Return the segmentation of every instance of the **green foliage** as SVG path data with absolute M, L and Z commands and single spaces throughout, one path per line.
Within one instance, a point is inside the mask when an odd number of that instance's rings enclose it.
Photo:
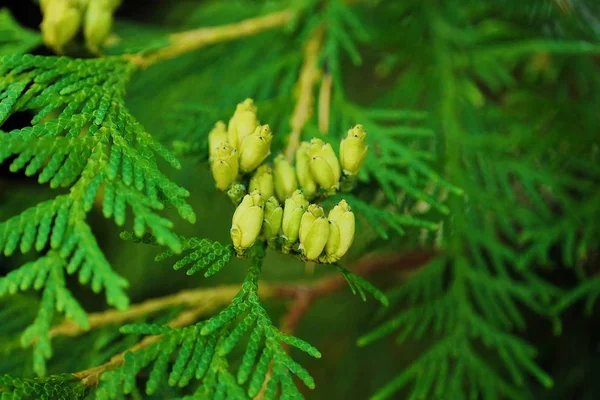
M 154 154 L 158 154 L 175 167 L 179 167 L 178 161 L 144 130 L 124 106 L 125 87 L 133 69 L 131 64 L 120 59 L 77 60 L 64 57 L 23 56 L 5 56 L 0 59 L 0 121 L 4 122 L 15 112 L 30 110 L 35 112 L 30 126 L 0 134 L 0 162 L 15 156 L 9 168 L 13 173 L 24 169 L 27 176 L 38 174 L 39 183 L 50 183 L 51 188 L 68 187 L 70 192 L 41 203 L 0 224 L 0 248 L 8 256 L 18 249 L 24 254 L 32 250 L 48 253 L 37 261 L 23 266 L 0 280 L 0 285 L 11 292 L 28 288 L 33 283 L 36 290 L 45 287 L 39 316 L 23 337 L 23 343 L 35 343 L 36 372 L 44 374 L 43 360 L 51 355 L 48 333 L 55 308 L 82 325 L 86 325 L 85 313 L 64 286 L 63 270 L 71 275 L 78 271 L 80 284 L 90 284 L 94 292 L 105 290 L 108 304 L 124 310 L 129 304 L 124 290 L 128 283 L 113 271 L 99 247 L 86 219 L 102 186 L 102 212 L 107 219 L 113 217 L 118 226 L 125 223 L 127 205 L 133 210 L 133 227 L 136 235 L 142 236 L 148 228 L 159 243 L 180 252 L 180 241 L 171 231 L 172 223 L 156 213 L 167 202 L 177 209 L 182 217 L 193 223 L 195 215 L 184 199 L 189 193 L 171 181 L 159 171 Z
M 518 87 L 512 76 L 527 60 L 530 53 L 584 54 L 598 52 L 597 46 L 584 42 L 514 36 L 510 23 L 493 16 L 492 7 L 479 9 L 477 15 L 499 29 L 486 31 L 480 19 L 476 23 L 451 10 L 453 6 L 427 7 L 413 16 L 432 28 L 422 33 L 415 25 L 414 35 L 429 35 L 434 51 L 429 58 L 417 59 L 407 73 L 400 75 L 397 85 L 412 85 L 411 96 L 435 97 L 435 112 L 445 146 L 445 167 L 448 178 L 465 190 L 465 200 L 450 197 L 447 207 L 452 219 L 443 246 L 446 256 L 437 258 L 418 275 L 389 296 L 398 312 L 359 341 L 364 344 L 394 333 L 399 343 L 418 340 L 431 344 L 428 350 L 373 396 L 379 399 L 388 398 L 413 381 L 412 398 L 445 398 L 449 392 L 456 399 L 483 397 L 529 399 L 527 375 L 531 375 L 547 389 L 553 385 L 552 379 L 534 363 L 537 350 L 511 332 L 528 328 L 525 308 L 553 319 L 557 331 L 560 327 L 552 308 L 563 292 L 538 276 L 535 266 L 550 266 L 552 249 L 560 245 L 565 265 L 576 265 L 592 244 L 589 238 L 597 231 L 597 224 L 582 224 L 582 216 L 598 215 L 590 208 L 597 197 L 595 168 L 575 169 L 575 165 L 592 165 L 595 155 L 597 119 L 577 136 L 585 145 L 562 153 L 558 145 L 564 141 L 565 129 L 557 122 L 566 117 L 566 112 L 546 109 L 527 110 L 523 105 L 535 104 L 536 93 L 529 86 Z M 416 83 L 412 74 L 427 65 L 435 68 L 430 80 Z M 563 307 L 587 293 L 586 287 L 568 295 L 559 302 Z M 485 89 L 504 97 L 508 105 L 485 99 Z M 536 134 L 531 135 L 531 125 L 523 125 L 524 120 L 537 121 Z M 521 114 L 522 119 L 507 121 L 512 113 Z M 459 52 L 470 54 L 464 61 L 456 59 Z M 500 42 L 510 34 L 510 44 Z M 576 164 L 573 156 L 586 159 Z M 435 82 L 437 91 L 426 87 Z M 553 83 L 557 76 L 546 77 Z M 538 74 L 528 79 L 541 79 Z
M 3 55 L 22 54 L 27 52 L 41 44 L 41 37 L 38 33 L 25 28 L 19 25 L 7 8 L 0 8 L 0 56 Z
M 395 272 L 385 276 L 391 290 L 386 295 L 349 269 L 335 266 L 363 301 L 368 294 L 387 306 L 376 326 L 358 341 L 369 348 L 343 367 L 357 375 L 355 396 L 361 396 L 365 379 L 358 371 L 373 369 L 391 379 L 377 389 L 375 381 L 367 383 L 374 398 L 476 399 L 526 399 L 567 396 L 551 388 L 557 383 L 576 386 L 578 366 L 570 367 L 568 380 L 537 365 L 548 353 L 534 328 L 561 333 L 560 316 L 582 299 L 590 313 L 600 293 L 600 280 L 592 277 L 599 248 L 600 193 L 598 93 L 600 86 L 597 61 L 599 30 L 598 6 L 588 1 L 525 2 L 512 0 L 486 3 L 450 0 L 445 2 L 241 1 L 227 2 L 174 1 L 150 6 L 133 16 L 157 25 L 118 21 L 106 48 L 109 56 L 92 60 L 20 55 L 40 44 L 39 35 L 19 26 L 5 9 L 0 15 L 0 124 L 14 126 L 30 116 L 31 125 L 0 134 L 0 161 L 55 190 L 53 197 L 25 210 L 11 207 L 0 229 L 0 252 L 23 266 L 0 274 L 0 296 L 13 295 L 14 304 L 25 304 L 25 290 L 40 291 L 39 311 L 31 324 L 32 299 L 19 317 L 12 306 L 0 312 L 0 371 L 11 373 L 24 363 L 11 356 L 20 343 L 33 346 L 34 370 L 43 375 L 51 353 L 50 330 L 59 312 L 86 329 L 87 314 L 76 299 L 76 281 L 106 295 L 106 303 L 124 311 L 128 306 L 127 281 L 106 261 L 121 248 L 101 250 L 91 217 L 95 207 L 119 226 L 133 224 L 123 238 L 164 247 L 157 261 L 186 251 L 173 268 L 221 278 L 234 253 L 231 245 L 210 239 L 217 230 L 207 218 L 184 237 L 174 234 L 175 224 L 158 212 L 166 207 L 193 223 L 196 218 L 186 200 L 190 193 L 172 182 L 157 166 L 164 161 L 179 169 L 179 163 L 159 141 L 172 145 L 173 153 L 205 164 L 207 134 L 216 120 L 227 120 L 236 103 L 248 97 L 256 98 L 261 121 L 268 121 L 274 130 L 273 155 L 284 150 L 300 87 L 297 83 L 307 41 L 323 32 L 317 56 L 321 77 L 332 77 L 331 103 L 322 105 L 323 80 L 311 92 L 315 101 L 301 138 L 322 137 L 335 145 L 356 122 L 366 126 L 370 150 L 353 195 L 344 196 L 358 216 L 357 244 L 370 251 L 383 247 L 432 253 L 432 261 L 399 285 Z M 264 398 L 300 398 L 294 376 L 313 389 L 313 377 L 284 349 L 289 345 L 317 358 L 321 355 L 312 345 L 277 329 L 257 295 L 264 251 L 257 246 L 240 292 L 220 313 L 187 327 L 170 327 L 169 320 L 138 322 L 97 340 L 98 353 L 84 368 L 99 364 L 141 341 L 142 346 L 126 353 L 124 364 L 103 374 L 96 398 L 143 398 L 138 386 L 144 381 L 147 396 L 220 399 L 255 397 L 264 386 Z M 298 13 L 286 27 L 214 45 L 154 65 L 134 76 L 135 65 L 117 54 L 143 55 L 171 45 L 170 31 L 231 23 L 290 7 Z M 68 375 L 34 379 L 0 377 L 0 398 L 79 398 L 87 389 Z M 194 190 L 205 194 L 202 170 L 185 171 Z M 572 288 L 555 270 L 567 266 L 581 285 Z M 343 340 L 329 339 L 324 358 L 335 357 Z M 283 280 L 293 275 L 285 262 L 269 274 Z M 135 120 L 130 109 L 153 130 L 154 138 Z M 327 133 L 316 121 L 327 108 Z M 395 337 L 401 357 L 382 338 Z M 391 359 L 387 363 L 371 355 L 378 349 Z M 142 263 L 133 252 L 122 259 Z
M 352 273 L 346 269 L 340 266 L 336 266 L 336 269 L 343 275 L 347 282 L 354 295 L 358 293 L 362 300 L 366 301 L 366 292 L 370 294 L 383 305 L 387 307 L 389 304 L 387 297 L 377 288 L 369 282 L 363 278 L 357 275 Z
M 495 277 L 484 271 L 471 269 L 467 259 L 450 260 L 439 258 L 430 264 L 417 276 L 391 294 L 391 302 L 396 305 L 407 300 L 412 304 L 360 339 L 359 344 L 364 345 L 393 333 L 398 344 L 409 340 L 423 340 L 424 336 L 432 334 L 440 339 L 407 369 L 378 391 L 373 397 L 379 399 L 387 398 L 410 382 L 414 380 L 413 394 L 426 398 L 443 398 L 446 393 L 453 393 L 458 398 L 476 397 L 480 394 L 487 396 L 504 396 L 515 399 L 525 398 L 519 387 L 525 383 L 524 375 L 528 373 L 534 375 L 547 387 L 552 386 L 552 379 L 531 360 L 537 354 L 533 347 L 517 337 L 507 334 L 506 330 L 514 328 L 524 329 L 527 321 L 519 307 L 518 302 L 543 314 L 554 294 L 553 290 L 532 276 L 530 281 L 516 282 L 507 276 Z M 498 352 L 499 361 L 505 367 L 498 371 L 486 364 L 480 353 L 481 343 L 487 351 Z M 451 286 L 446 289 L 444 275 L 453 269 L 461 269 L 454 274 L 465 273 L 465 279 L 455 279 Z
M 241 289 L 229 305 L 217 315 L 209 319 L 184 328 L 173 328 L 168 326 L 141 324 L 124 326 L 121 332 L 149 335 L 161 335 L 157 341 L 140 350 L 126 353 L 124 365 L 102 375 L 102 382 L 96 394 L 96 399 L 112 399 L 134 391 L 136 376 L 141 370 L 151 366 L 146 385 L 146 394 L 154 394 L 161 385 L 168 382 L 170 386 L 186 387 L 193 378 L 201 382 L 191 398 L 253 398 L 260 392 L 271 364 L 272 369 L 264 398 L 274 399 L 280 389 L 282 398 L 297 398 L 301 396 L 291 377 L 296 376 L 308 387 L 313 389 L 315 385 L 309 373 L 286 353 L 284 345 L 292 346 L 316 358 L 321 358 L 321 352 L 303 340 L 283 333 L 273 325 L 270 318 L 261 304 L 258 294 L 258 281 L 265 250 L 256 246 L 252 250 L 250 267 Z M 237 378 L 232 375 L 226 358 L 244 337 L 249 334 L 248 343 L 237 373 Z M 201 248 L 201 241 L 192 240 L 185 242 L 184 247 Z M 247 389 L 242 388 L 246 383 Z
M 63 374 L 59 375 L 53 375 L 45 378 L 27 379 L 17 378 L 6 375 L 0 375 L 0 399 L 23 400 L 31 400 L 35 399 L 46 400 L 80 400 L 86 397 L 88 389 L 79 379 L 70 374 Z
M 174 270 L 188 267 L 187 275 L 192 275 L 199 271 L 208 267 L 204 274 L 204 277 L 209 277 L 220 271 L 230 260 L 235 253 L 233 245 L 223 245 L 219 242 L 206 239 L 194 238 L 186 239 L 182 238 L 180 241 L 182 251 L 194 250 L 178 261 L 173 266 Z M 156 256 L 155 261 L 161 261 L 173 255 L 172 251 L 168 250 Z

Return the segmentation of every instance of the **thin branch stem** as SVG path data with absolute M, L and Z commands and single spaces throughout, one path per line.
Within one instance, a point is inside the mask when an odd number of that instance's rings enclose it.
M 126 311 L 111 310 L 95 313 L 88 314 L 89 327 L 86 331 L 73 321 L 66 320 L 61 324 L 54 327 L 50 330 L 50 338 L 63 335 L 66 336 L 77 336 L 93 329 L 108 325 L 117 324 L 121 324 L 167 308 L 180 305 L 184 305 L 190 307 L 201 308 L 208 312 L 221 305 L 225 304 L 231 300 L 239 290 L 239 285 L 226 285 L 214 287 L 190 290 L 185 290 L 172 295 L 152 299 L 130 306 Z
M 322 78 L 320 90 L 319 94 L 318 117 L 318 121 L 319 131 L 323 134 L 327 134 L 329 130 L 330 121 L 331 103 L 331 97 L 333 81 L 332 76 L 329 72 L 326 72 Z
M 267 30 L 283 26 L 293 19 L 296 14 L 295 9 L 289 8 L 284 10 L 257 17 L 249 18 L 239 22 L 213 27 L 205 27 L 173 34 L 169 37 L 171 44 L 164 48 L 158 50 L 147 55 L 131 54 L 123 56 L 135 64 L 141 67 L 146 67 L 156 62 L 170 59 L 212 44 L 229 41 L 257 34 Z
M 300 137 L 302 130 L 312 115 L 314 103 L 314 98 L 313 89 L 320 76 L 320 70 L 318 66 L 318 57 L 322 44 L 324 33 L 324 27 L 320 26 L 314 30 L 310 37 L 307 41 L 304 50 L 304 60 L 297 83 L 297 101 L 291 119 L 291 131 L 285 153 L 288 160 L 293 161 L 296 150 L 300 143 Z

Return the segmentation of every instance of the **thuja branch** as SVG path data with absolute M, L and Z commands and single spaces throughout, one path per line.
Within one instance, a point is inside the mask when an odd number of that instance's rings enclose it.
M 217 288 L 188 290 L 169 296 L 149 300 L 133 306 L 128 311 L 99 313 L 91 316 L 90 321 L 95 321 L 94 328 L 106 324 L 127 321 L 139 316 L 175 305 L 186 304 L 192 306 L 167 324 L 172 327 L 183 327 L 195 323 L 201 316 L 209 314 L 216 309 L 230 302 L 237 291 L 238 286 L 222 286 Z M 283 320 L 284 331 L 291 333 L 308 308 L 317 298 L 329 295 L 345 287 L 346 283 L 344 278 L 338 274 L 333 274 L 310 283 L 302 284 L 270 284 L 260 283 L 259 295 L 264 299 L 273 298 L 289 298 L 293 299 L 292 307 Z M 434 255 L 433 253 L 420 252 L 404 255 L 368 255 L 357 261 L 352 269 L 355 274 L 365 277 L 376 272 L 387 270 L 394 270 L 402 274 L 412 274 L 428 262 Z M 141 350 L 160 340 L 160 335 L 146 337 L 134 346 L 124 352 L 114 356 L 107 363 L 72 374 L 89 386 L 97 384 L 103 373 L 119 367 L 125 362 L 124 354 Z M 55 328 L 56 334 L 76 335 L 84 332 L 80 330 L 76 330 L 65 325 Z
M 118 367 L 125 362 L 125 354 L 128 352 L 134 352 L 143 349 L 156 342 L 161 339 L 161 335 L 147 336 L 141 341 L 129 349 L 112 357 L 109 361 L 99 366 L 90 368 L 73 374 L 73 375 L 81 380 L 83 384 L 90 386 L 97 384 L 100 378 L 103 373 Z M 195 322 L 201 313 L 196 309 L 182 312 L 179 316 L 174 319 L 167 324 L 168 325 L 175 328 L 189 325 Z
M 290 8 L 258 17 L 249 18 L 239 22 L 213 27 L 205 27 L 173 34 L 169 37 L 171 44 L 168 46 L 145 56 L 136 55 L 125 55 L 129 60 L 142 67 L 148 66 L 158 61 L 170 59 L 215 43 L 224 42 L 254 35 L 267 30 L 283 26 L 292 20 L 296 14 L 295 9 Z

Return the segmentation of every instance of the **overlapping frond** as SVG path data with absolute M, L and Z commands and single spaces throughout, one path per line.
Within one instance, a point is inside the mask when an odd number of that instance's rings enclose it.
M 158 168 L 155 154 L 159 155 L 176 168 L 180 166 L 177 160 L 140 125 L 124 106 L 124 96 L 127 82 L 133 70 L 132 65 L 121 59 L 76 60 L 64 57 L 5 56 L 0 59 L 0 122 L 4 122 L 16 112 L 31 111 L 33 115 L 30 126 L 0 134 L 0 162 L 11 160 L 10 169 L 13 173 L 24 169 L 26 176 L 37 175 L 40 183 L 49 183 L 51 188 L 69 188 L 69 193 L 41 203 L 0 224 L 0 247 L 7 256 L 18 250 L 23 253 L 34 251 L 47 254 L 0 279 L 0 283 L 13 291 L 15 287 L 45 287 L 42 299 L 42 308 L 32 330 L 24 336 L 24 342 L 36 343 L 36 372 L 43 373 L 43 359 L 50 356 L 48 332 L 55 308 L 85 326 L 85 314 L 65 287 L 63 273 L 78 273 L 80 284 L 90 284 L 94 292 L 106 291 L 107 304 L 123 309 L 127 307 L 126 281 L 114 272 L 102 253 L 86 220 L 86 216 L 100 197 L 104 216 L 123 226 L 126 220 L 126 211 L 129 206 L 133 213 L 133 230 L 139 237 L 149 230 L 159 243 L 167 246 L 174 251 L 180 251 L 179 239 L 171 231 L 172 223 L 156 213 L 167 203 L 176 208 L 182 217 L 193 223 L 195 215 L 184 199 L 189 193 L 168 179 Z
M 81 381 L 70 374 L 62 374 L 60 375 L 53 375 L 46 378 L 30 379 L 17 378 L 6 375 L 0 376 L 0 398 L 5 399 L 24 400 L 34 398 L 48 400 L 52 399 L 61 400 L 81 400 L 85 398 L 88 392 L 88 388 L 80 382 Z
M 122 328 L 122 332 L 149 335 L 162 335 L 146 348 L 125 354 L 125 364 L 119 368 L 104 374 L 95 398 L 102 399 L 112 399 L 131 392 L 135 387 L 135 377 L 143 369 L 150 368 L 149 377 L 146 383 L 146 393 L 152 394 L 163 384 L 167 383 L 171 386 L 185 387 L 194 379 L 201 382 L 192 398 L 254 398 L 261 390 L 271 364 L 272 368 L 264 398 L 273 399 L 280 393 L 282 398 L 301 398 L 292 376 L 298 377 L 308 388 L 314 388 L 314 381 L 308 372 L 287 354 L 284 345 L 290 345 L 318 359 L 321 355 L 318 350 L 303 340 L 283 333 L 274 325 L 261 304 L 258 294 L 258 281 L 265 249 L 255 248 L 251 257 L 252 261 L 246 278 L 240 291 L 226 308 L 212 318 L 184 328 L 146 324 L 129 325 Z M 247 337 L 247 346 L 235 378 L 230 371 L 227 356 Z M 202 248 L 196 240 L 183 246 L 193 248 Z

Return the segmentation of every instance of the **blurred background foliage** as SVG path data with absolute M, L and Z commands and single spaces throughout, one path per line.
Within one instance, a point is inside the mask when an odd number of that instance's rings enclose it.
M 317 361 L 299 352 L 293 356 L 313 375 L 318 389 L 302 393 L 308 398 L 364 399 L 372 395 L 416 364 L 421 374 L 441 378 L 416 361 L 440 340 L 431 325 L 422 336 L 397 344 L 394 335 L 359 347 L 356 341 L 389 319 L 409 311 L 421 301 L 427 304 L 443 293 L 450 293 L 457 275 L 473 273 L 475 289 L 464 296 L 485 320 L 508 318 L 494 326 L 529 343 L 538 351 L 534 360 L 547 375 L 539 380 L 526 374 L 524 385 L 517 388 L 521 399 L 596 399 L 600 394 L 596 371 L 600 368 L 600 312 L 595 303 L 600 287 L 598 275 L 600 222 L 600 9 L 598 2 L 581 0 L 480 2 L 464 0 L 438 2 L 369 0 L 351 5 L 361 22 L 361 30 L 335 14 L 337 9 L 315 6 L 298 24 L 215 45 L 153 65 L 134 76 L 127 93 L 126 106 L 154 137 L 181 154 L 182 170 L 167 172 L 170 179 L 192 192 L 189 201 L 198 216 L 195 225 L 177 223 L 176 233 L 186 236 L 205 237 L 228 244 L 232 204 L 214 188 L 205 157 L 206 134 L 217 119 L 227 119 L 238 102 L 249 96 L 257 101 L 260 120 L 271 123 L 280 148 L 284 148 L 295 101 L 295 85 L 303 60 L 302 48 L 315 24 L 344 21 L 325 41 L 319 63 L 334 76 L 330 137 L 338 138 L 355 122 L 402 146 L 394 153 L 406 174 L 440 202 L 438 208 L 400 197 L 403 187 L 395 178 L 375 175 L 382 165 L 371 159 L 356 198 L 395 212 L 410 213 L 422 209 L 428 220 L 443 221 L 443 230 L 432 232 L 410 227 L 404 236 L 389 228 L 389 240 L 384 240 L 372 226 L 362 223 L 352 253 L 343 260 L 347 266 L 366 252 L 375 251 L 397 259 L 397 269 L 369 277 L 377 286 L 390 291 L 393 307 L 384 314 L 377 302 L 362 303 L 346 289 L 316 301 L 305 315 L 294 334 L 319 348 L 324 357 Z M 287 8 L 295 2 L 267 0 L 197 1 L 128 1 L 116 13 L 115 44 L 106 51 L 115 54 L 143 51 L 164 46 L 165 33 L 229 23 Z M 172 270 L 170 260 L 154 262 L 159 246 L 134 244 L 119 238 L 120 229 L 94 209 L 89 220 L 100 246 L 113 268 L 131 283 L 128 293 L 132 303 L 190 288 L 242 282 L 246 264 L 236 259 L 221 273 L 207 279 Z M 112 325 L 76 338 L 56 337 L 48 371 L 53 374 L 77 371 L 101 363 L 140 340 L 136 335 L 120 335 Z M 18 334 L 35 318 L 38 303 L 34 294 L 4 298 L 0 311 L 0 373 L 32 377 L 30 349 L 19 349 Z M 11 174 L 6 163 L 0 165 L 0 221 L 56 193 L 21 174 Z M 279 282 L 314 279 L 329 272 L 317 267 L 313 273 L 292 258 L 269 252 L 260 279 Z M 402 296 L 424 256 L 440 262 L 440 285 L 431 293 Z M 18 23 L 34 32 L 42 18 L 34 1 L 8 1 L 8 6 Z M 104 300 L 74 283 L 69 286 L 88 313 L 105 309 Z M 473 344 L 492 371 L 502 371 L 505 361 L 478 340 Z M 28 260 L 26 255 L 0 256 L 0 277 Z M 265 304 L 275 322 L 284 315 L 287 303 L 270 299 Z M 417 123 L 375 110 L 417 110 L 427 115 L 412 114 Z M 477 289 L 493 296 L 492 311 L 479 309 Z M 410 398 L 415 389 L 408 383 L 389 393 L 391 398 Z M 305 126 L 303 138 L 320 135 L 315 117 Z M 148 317 L 150 321 L 167 321 L 169 310 Z M 17 115 L 4 130 L 26 124 Z M 513 320 L 512 306 L 525 322 L 523 326 Z M 153 398 L 173 398 L 174 393 L 162 392 Z M 525 292 L 514 294 L 511 286 L 523 285 Z M 353 43 L 335 36 L 335 32 L 348 34 Z M 447 391 L 438 398 L 463 398 Z M 176 210 L 167 210 L 167 216 L 177 221 Z M 510 297 L 506 308 L 495 300 Z M 430 166 L 423 170 L 416 166 L 424 161 Z M 441 318 L 438 310 L 433 310 L 434 320 Z M 35 53 L 48 54 L 41 46 Z M 380 191 L 387 181 L 391 189 Z

